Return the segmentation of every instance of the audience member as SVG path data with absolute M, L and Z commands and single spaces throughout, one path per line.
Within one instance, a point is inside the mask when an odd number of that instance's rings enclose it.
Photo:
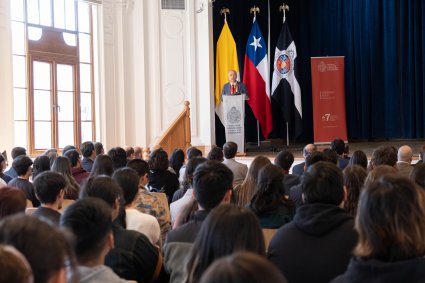
M 50 166 L 51 168 L 54 162 L 57 158 L 59 156 L 57 150 L 58 149 L 53 148 L 51 149 L 49 149 L 44 152 L 43 155 L 47 156 L 49 159 Z
M 76 183 L 81 186 L 83 183 L 88 177 L 90 173 L 89 173 L 82 168 L 81 165 L 80 155 L 78 151 L 73 149 L 71 149 L 66 152 L 64 156 L 68 158 L 70 162 L 71 166 L 71 173 Z
M 325 160 L 332 163 L 333 164 L 338 165 L 339 159 L 340 158 L 338 154 L 337 154 L 335 150 L 328 148 L 327 148 L 323 150 L 323 155 L 325 156 Z M 348 164 L 348 161 L 347 162 Z
M 189 147 L 188 149 L 187 147 L 186 154 L 187 160 L 198 157 L 202 157 L 202 151 L 201 151 L 195 147 Z M 185 175 L 186 165 L 184 165 L 180 168 L 179 173 L 179 182 L 182 183 L 183 183 L 184 179 L 183 181 Z
M 32 215 L 53 225 L 59 226 L 59 221 L 61 215 L 59 211 L 62 207 L 62 203 L 64 198 L 64 191 L 67 185 L 65 178 L 60 174 L 56 172 L 47 171 L 38 175 L 35 179 L 33 184 L 36 195 L 41 204 L 34 212 Z
M 410 175 L 410 179 L 423 189 L 425 189 L 425 165 L 422 161 L 421 163 L 416 164 Z
M 89 141 L 87 141 L 82 143 L 80 149 L 83 156 L 83 158 L 81 164 L 82 168 L 86 171 L 90 173 L 94 164 L 94 161 L 96 157 L 96 153 L 93 142 Z
M 120 186 L 123 192 L 124 209 L 124 215 L 125 229 L 134 230 L 146 235 L 154 245 L 159 242 L 160 236 L 160 227 L 156 218 L 148 214 L 140 212 L 136 208 L 136 202 L 138 199 L 139 181 L 139 177 L 136 171 L 130 168 L 121 168 L 114 172 L 112 177 Z
M 368 160 L 366 155 L 363 151 L 359 150 L 356 150 L 352 155 L 349 161 L 349 164 L 347 165 L 358 165 L 362 167 L 366 170 L 367 170 L 368 164 Z
M 344 185 L 347 191 L 347 198 L 344 204 L 344 208 L 348 213 L 354 217 L 356 216 L 359 197 L 366 178 L 367 174 L 366 170 L 362 167 L 358 165 L 348 165 L 343 171 Z
M 6 217 L 11 215 L 20 213 L 24 213 L 26 208 L 26 198 L 24 193 L 20 190 L 16 188 L 8 187 L 2 187 L 0 190 L 0 220 Z
M 3 155 L 1 153 L 0 155 L 0 177 L 6 184 L 12 180 L 13 179 L 9 176 L 5 174 L 4 173 L 5 168 L 6 170 L 7 165 L 7 161 Z
M 239 251 L 229 255 L 218 259 L 211 264 L 204 273 L 200 279 L 200 283 L 262 283 L 266 282 L 281 283 L 287 283 L 287 281 L 277 268 L 269 263 L 265 258 L 252 252 Z
M 167 216 L 167 212 L 165 206 L 169 204 L 162 202 L 159 198 L 147 190 L 145 186 L 147 185 L 148 181 L 149 166 L 147 162 L 141 159 L 135 159 L 127 162 L 127 167 L 128 167 L 136 171 L 139 177 L 138 194 L 136 202 L 136 209 L 143 213 L 149 214 L 155 217 L 160 225 L 161 235 L 161 242 L 164 243 L 166 238 L 167 233 L 171 230 L 171 225 L 169 220 Z
M 102 143 L 100 142 L 95 142 L 94 145 L 95 150 L 95 154 L 96 156 L 104 154 L 104 148 Z
M 311 153 L 317 151 L 317 149 L 316 145 L 312 144 L 307 144 L 303 149 L 303 155 L 304 159 Z M 301 175 L 304 173 L 305 162 L 302 162 L 302 163 L 295 165 L 292 169 L 292 174 L 300 176 Z
M 32 174 L 32 166 L 33 162 L 28 156 L 24 155 L 20 155 L 14 159 L 12 165 L 14 169 L 18 176 L 10 181 L 8 185 L 12 187 L 16 187 L 23 191 L 26 196 L 26 198 L 32 202 L 33 207 L 38 207 L 40 204 L 38 200 L 35 195 L 32 183 L 29 180 Z
M 395 283 L 404 282 L 408 283 L 419 282 L 424 282 L 425 274 L 425 232 L 425 221 L 425 192 L 416 188 L 414 184 L 407 178 L 387 175 L 366 186 L 361 195 L 356 222 L 356 229 L 359 234 L 359 240 L 354 251 L 354 256 L 344 274 L 334 279 L 331 283 L 378 282 Z
M 168 278 L 163 269 L 156 270 L 158 262 L 163 258 L 157 248 L 154 247 L 146 236 L 136 231 L 128 230 L 114 223 L 112 227 L 113 232 L 114 248 L 106 255 L 105 264 L 114 270 L 117 275 L 128 280 L 133 280 L 139 282 L 167 282 Z M 120 200 L 122 197 L 122 190 L 115 180 L 110 177 L 103 176 L 89 178 L 81 189 L 80 198 L 93 197 L 102 199 L 109 205 L 112 210 L 112 220 L 116 219 L 119 213 Z
M 66 185 L 64 189 L 64 198 L 66 199 L 70 199 L 75 200 L 78 198 L 80 187 L 79 189 L 79 184 L 77 183 L 72 175 L 71 170 L 71 165 L 70 161 L 67 157 L 61 156 L 55 160 L 55 161 L 52 166 L 52 171 L 60 173 L 64 178 L 66 182 Z
M 11 156 L 14 161 L 18 156 L 25 156 L 26 154 L 26 149 L 22 147 L 14 147 L 11 152 Z M 13 166 L 6 171 L 5 172 L 4 174 L 8 175 L 11 179 L 18 177 L 17 173 L 13 167 Z
M 184 153 L 182 149 L 178 148 L 176 150 L 175 148 L 172 154 L 171 154 L 169 162 L 169 166 L 172 170 L 177 176 L 179 179 L 179 176 L 180 170 L 184 163 Z
M 49 283 L 54 282 L 63 283 L 67 282 L 67 277 L 74 273 L 74 260 L 70 245 L 68 240 L 60 230 L 34 217 L 23 214 L 9 216 L 0 222 L 0 243 L 4 245 L 10 245 L 17 249 L 26 258 L 32 269 L 34 279 L 34 283 Z
M 133 147 L 129 146 L 125 146 L 124 149 L 126 154 L 126 158 L 127 162 L 134 159 L 134 151 Z
M 120 147 L 116 147 L 111 149 L 110 149 L 107 154 L 112 160 L 113 164 L 113 169 L 115 170 L 125 167 L 127 163 L 127 158 L 126 153 L 124 149 Z
M 207 160 L 215 160 L 221 162 L 225 161 L 224 160 L 224 156 L 223 151 L 220 147 L 216 146 L 214 146 L 210 151 L 207 156 Z
M 280 167 L 272 164 L 268 164 L 261 169 L 258 174 L 257 187 L 255 192 L 248 207 L 255 213 L 258 218 L 262 228 L 272 229 L 276 229 L 291 221 L 292 221 L 295 211 L 295 207 L 292 202 L 285 197 L 285 191 L 283 185 L 283 178 L 284 176 Z
M 211 264 L 215 260 L 231 254 L 238 251 L 247 251 L 255 253 L 259 255 L 265 255 L 265 244 L 263 235 L 257 219 L 254 214 L 247 209 L 231 205 L 222 205 L 212 211 L 203 224 L 191 251 L 187 265 L 187 278 L 186 283 L 192 283 L 199 282 L 202 275 Z M 238 227 L 238 229 L 229 229 L 229 227 Z
M 244 164 L 236 161 L 235 159 L 237 152 L 238 147 L 236 143 L 232 142 L 226 142 L 223 147 L 223 151 L 225 159 L 224 158 L 223 164 L 225 164 L 233 173 L 234 178 L 233 181 L 233 187 L 234 187 L 242 183 L 247 175 L 248 169 L 247 165 Z
M 397 169 L 393 166 L 385 165 L 378 165 L 380 166 L 375 166 L 373 170 L 369 172 L 367 176 L 365 181 L 364 186 L 366 186 L 373 182 L 378 180 L 381 177 L 385 175 L 394 175 L 398 173 Z
M 35 179 L 37 176 L 38 175 L 43 172 L 48 171 L 51 169 L 50 160 L 48 156 L 46 155 L 40 155 L 34 159 L 32 179 Z
M 112 158 L 107 155 L 98 155 L 96 157 L 92 167 L 92 170 L 89 175 L 89 178 L 92 177 L 103 175 L 109 176 L 113 176 L 112 175 L 114 171 Z
M 397 160 L 396 166 L 400 175 L 407 178 L 409 177 L 412 170 L 413 170 L 413 165 L 412 167 L 411 163 L 413 159 L 413 151 L 411 147 L 406 145 L 399 147 L 397 158 L 398 156 L 398 162 Z
M 22 254 L 16 249 L 12 246 L 4 245 L 0 245 L 0 271 L 1 269 L 0 278 L 0 283 L 33 283 L 33 276 L 31 268 L 28 262 Z
M 79 276 L 79 282 L 92 283 L 100 282 L 117 283 L 123 283 L 127 281 L 120 278 L 108 267 L 104 265 L 105 257 L 108 252 L 114 247 L 114 241 L 112 232 L 111 209 L 104 201 L 94 198 L 87 198 L 78 201 L 68 207 L 61 219 L 61 225 L 71 231 L 75 239 L 74 249 L 78 264 L 77 269 Z
M 283 183 L 286 195 L 289 195 L 289 192 L 290 188 L 300 183 L 300 179 L 298 175 L 292 174 L 289 173 L 291 167 L 294 162 L 294 155 L 289 151 L 284 150 L 279 152 L 275 158 L 274 163 L 274 164 L 278 166 L 283 170 L 284 176 Z
M 337 153 L 338 157 L 338 166 L 342 171 L 348 164 L 348 159 L 346 159 L 343 157 L 345 149 L 345 144 L 343 140 L 339 138 L 337 138 L 333 140 L 331 144 L 331 149 L 335 151 Z
M 298 208 L 293 221 L 280 228 L 272 239 L 269 246 L 269 258 L 287 278 L 289 282 L 305 282 L 326 283 L 346 270 L 350 258 L 350 254 L 357 241 L 357 234 L 354 230 L 354 218 L 341 208 L 346 196 L 341 170 L 336 166 L 328 162 L 318 162 L 308 168 L 307 172 L 303 177 L 302 184 L 303 196 L 305 204 Z
M 167 195 L 168 201 L 170 203 L 172 199 L 174 193 L 179 187 L 179 182 L 176 174 L 171 173 L 168 169 L 169 162 L 167 153 L 161 148 L 153 151 L 150 155 L 148 163 L 150 168 L 150 172 L 148 176 L 149 180 L 148 185 L 150 191 L 163 192 Z
M 395 148 L 388 146 L 380 146 L 373 151 L 370 163 L 370 167 L 371 167 L 369 171 L 376 167 L 376 166 L 383 165 L 387 165 L 393 167 L 395 167 L 397 162 L 397 151 Z
M 65 153 L 69 150 L 77 150 L 75 146 L 73 145 L 67 145 L 63 148 L 62 152 L 62 156 L 65 156 Z

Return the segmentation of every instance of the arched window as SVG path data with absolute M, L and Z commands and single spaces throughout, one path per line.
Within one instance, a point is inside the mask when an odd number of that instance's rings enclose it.
M 97 53 L 93 47 L 96 40 L 96 30 L 93 26 L 97 19 L 97 7 L 86 2 L 71 0 L 10 0 L 11 4 L 14 101 L 15 142 L 29 149 L 30 154 L 37 154 L 51 148 L 60 149 L 69 144 L 79 146 L 82 141 L 95 140 L 95 70 L 94 65 Z

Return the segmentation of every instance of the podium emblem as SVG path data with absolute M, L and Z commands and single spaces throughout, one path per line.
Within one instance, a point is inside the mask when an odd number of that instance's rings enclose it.
M 231 124 L 236 124 L 240 123 L 242 115 L 240 111 L 235 107 L 231 107 L 227 114 L 227 121 Z

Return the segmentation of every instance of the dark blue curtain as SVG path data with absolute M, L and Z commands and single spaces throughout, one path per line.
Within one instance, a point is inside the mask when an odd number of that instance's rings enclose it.
M 310 57 L 319 56 L 345 56 L 346 113 L 349 139 L 425 138 L 425 119 L 424 115 L 425 101 L 425 57 L 425 0 L 287 0 L 290 10 L 286 17 L 297 47 L 299 61 L 298 66 L 303 104 L 303 134 L 299 141 L 311 141 L 313 136 Z M 271 66 L 275 47 L 282 23 L 282 14 L 277 10 L 283 1 L 272 0 L 254 1 L 226 0 L 215 0 L 214 5 L 214 37 L 215 43 L 222 26 L 222 18 L 218 14 L 223 5 L 232 9 L 229 24 L 236 41 L 241 69 L 243 71 L 243 58 L 247 36 L 251 27 L 251 17 L 248 9 L 254 5 L 260 6 L 265 13 L 258 18 L 263 20 L 261 28 L 265 37 L 267 33 L 267 20 L 262 19 L 267 12 L 267 5 L 270 4 L 270 18 Z M 273 105 L 274 128 L 270 138 L 286 138 L 286 129 L 278 109 Z M 256 140 L 255 121 L 246 119 L 247 141 Z

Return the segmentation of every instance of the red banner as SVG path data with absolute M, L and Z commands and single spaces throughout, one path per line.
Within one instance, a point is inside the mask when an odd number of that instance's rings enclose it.
M 340 138 L 345 141 L 347 141 L 345 101 L 344 62 L 344 57 L 311 57 L 312 88 L 313 108 L 314 140 L 315 143 L 328 143 L 332 141 L 336 138 Z

